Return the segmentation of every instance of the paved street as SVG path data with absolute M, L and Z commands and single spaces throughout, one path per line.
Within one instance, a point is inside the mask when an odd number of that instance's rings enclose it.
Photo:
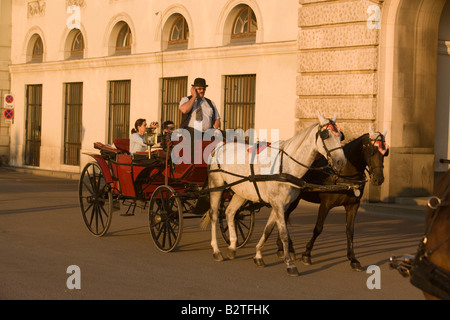
M 210 243 L 210 231 L 201 231 L 198 219 L 186 220 L 183 235 L 177 251 L 166 254 L 156 250 L 148 231 L 147 214 L 138 212 L 135 217 L 124 217 L 115 212 L 109 232 L 99 239 L 91 235 L 84 226 L 78 205 L 77 181 L 27 174 L 0 167 L 0 299 L 102 299 L 241 300 L 366 299 L 380 300 L 385 299 L 423 299 L 423 294 L 395 271 L 389 269 L 388 256 L 415 253 L 423 228 L 423 216 L 373 212 L 361 209 L 356 221 L 355 236 L 355 252 L 363 266 L 376 265 L 380 267 L 381 289 L 368 290 L 366 283 L 371 274 L 352 271 L 346 257 L 345 216 L 342 209 L 336 209 L 330 213 L 323 233 L 319 238 L 313 251 L 313 265 L 305 266 L 297 260 L 300 277 L 287 276 L 285 265 L 276 257 L 275 235 L 271 236 L 264 250 L 265 268 L 257 268 L 252 261 L 256 244 L 268 215 L 267 209 L 258 213 L 255 229 L 250 244 L 238 251 L 235 261 L 226 260 L 220 263 L 213 261 Z M 317 206 L 301 203 L 293 215 L 289 227 L 299 257 L 312 232 Z M 67 268 L 72 265 L 80 266 L 81 289 L 69 290 L 66 284 L 68 277 Z M 220 239 L 221 250 L 226 253 L 224 241 Z

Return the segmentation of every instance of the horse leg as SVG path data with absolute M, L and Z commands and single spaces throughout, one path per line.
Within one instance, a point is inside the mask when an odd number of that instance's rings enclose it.
M 236 254 L 236 250 L 237 238 L 234 220 L 235 215 L 237 211 L 242 205 L 245 201 L 247 200 L 235 194 L 228 205 L 225 212 L 228 226 L 229 238 L 230 244 L 228 248 L 228 256 L 230 259 L 234 259 Z
M 289 275 L 294 276 L 298 276 L 298 271 L 296 267 L 293 263 L 290 257 L 288 247 L 288 236 L 289 236 L 284 217 L 284 211 L 281 207 L 277 209 L 273 207 L 267 223 L 262 236 L 256 247 L 256 254 L 254 258 L 254 262 L 259 266 L 264 266 L 261 251 L 267 239 L 272 231 L 275 224 L 277 225 L 279 233 L 280 238 L 283 244 L 284 254 L 284 261 L 287 267 L 287 271 Z
M 300 196 L 290 204 L 284 215 L 285 219 L 286 225 L 289 220 L 289 216 L 298 205 L 299 201 L 301 200 L 301 196 Z M 280 238 L 280 235 L 278 233 L 277 240 L 277 245 L 278 249 L 277 252 L 277 256 L 281 259 L 284 257 L 283 246 L 282 242 Z M 288 235 L 288 238 L 289 252 L 292 260 L 296 260 L 296 256 L 292 241 L 290 235 Z
M 358 208 L 359 208 L 359 202 L 353 204 L 345 205 L 346 213 L 346 225 L 347 247 L 347 257 L 350 261 L 351 268 L 355 271 L 363 271 L 362 267 L 359 261 L 356 259 L 353 246 L 354 228 L 354 224 Z
M 285 222 L 284 215 L 284 210 L 280 210 L 280 208 L 278 208 L 276 216 L 276 221 L 279 233 L 280 238 L 283 244 L 284 254 L 284 261 L 287 267 L 287 271 L 290 276 L 298 276 L 298 272 L 297 268 L 290 258 L 289 249 L 289 233 Z
M 277 254 L 278 258 L 283 259 L 284 257 L 284 251 L 283 244 L 280 238 L 279 234 L 278 233 L 277 242 Z M 290 257 L 292 260 L 296 260 L 296 255 L 292 240 L 289 234 L 288 236 L 288 252 L 289 250 Z
M 210 200 L 211 206 L 209 214 L 210 214 L 211 224 L 211 245 L 213 249 L 213 256 L 214 260 L 219 261 L 223 261 L 223 257 L 218 246 L 217 241 L 217 235 L 216 231 L 218 216 L 218 209 L 220 204 L 221 196 L 222 192 L 211 192 L 210 195 Z
M 256 246 L 256 254 L 253 260 L 254 260 L 255 264 L 260 267 L 265 267 L 265 264 L 262 257 L 262 249 L 264 246 L 265 242 L 272 232 L 276 222 L 274 215 L 272 213 L 270 214 L 262 235 L 257 245 Z
M 313 235 L 312 237 L 307 244 L 305 250 L 302 254 L 302 258 L 301 259 L 303 264 L 307 265 L 311 265 L 312 264 L 311 259 L 311 252 L 313 248 L 315 242 L 318 236 L 322 233 L 325 220 L 331 208 L 323 203 L 322 201 L 319 207 L 319 209 L 315 227 L 313 231 Z

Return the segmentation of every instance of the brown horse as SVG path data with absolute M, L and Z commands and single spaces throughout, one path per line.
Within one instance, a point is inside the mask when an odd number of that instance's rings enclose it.
M 320 159 L 313 164 L 313 168 L 307 172 L 303 178 L 306 182 L 323 185 L 341 183 L 351 183 L 360 184 L 359 193 L 355 194 L 353 191 L 337 192 L 314 192 L 302 191 L 297 199 L 292 202 L 285 214 L 286 220 L 288 219 L 290 214 L 297 206 L 300 200 L 303 199 L 309 202 L 320 203 L 317 220 L 312 237 L 306 246 L 306 250 L 302 254 L 302 262 L 307 265 L 311 265 L 311 252 L 317 237 L 321 234 L 325 220 L 330 210 L 335 207 L 344 206 L 346 214 L 347 257 L 350 260 L 351 268 L 356 271 L 363 271 L 360 262 L 356 259 L 353 247 L 354 225 L 356 216 L 364 190 L 366 179 L 365 171 L 367 167 L 373 185 L 381 185 L 384 181 L 383 168 L 384 157 L 388 155 L 388 148 L 385 141 L 386 132 L 382 134 L 378 132 L 374 132 L 371 126 L 369 133 L 363 135 L 347 144 L 343 148 L 347 160 L 347 164 L 339 175 L 321 170 L 314 170 L 314 167 L 318 168 L 323 167 L 324 160 Z M 295 260 L 295 253 L 292 245 L 292 241 L 289 238 L 289 250 Z M 281 242 L 277 239 L 278 251 L 278 256 L 282 250 Z
M 425 222 L 426 226 L 426 231 L 415 258 L 410 271 L 411 279 L 411 283 L 422 290 L 426 299 L 443 299 L 450 300 L 450 169 L 436 186 L 432 196 L 429 200 L 428 204 L 429 208 L 427 214 Z

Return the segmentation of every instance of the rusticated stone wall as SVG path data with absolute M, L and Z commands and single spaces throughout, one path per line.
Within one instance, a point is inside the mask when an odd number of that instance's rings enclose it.
M 345 132 L 347 138 L 352 139 L 368 131 L 368 126 L 376 120 L 377 96 L 377 79 L 379 28 L 368 26 L 368 20 L 371 16 L 368 7 L 375 5 L 381 10 L 382 1 L 355 0 L 343 1 L 300 0 L 298 46 L 299 46 L 298 63 L 297 92 L 298 98 L 297 102 L 296 115 L 298 119 L 297 129 L 301 130 L 317 120 L 316 114 L 318 109 L 324 116 L 331 117 L 336 114 L 340 126 Z

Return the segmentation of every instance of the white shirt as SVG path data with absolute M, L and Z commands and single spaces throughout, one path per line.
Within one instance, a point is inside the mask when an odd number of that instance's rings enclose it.
M 216 120 L 221 118 L 214 102 L 211 101 L 214 111 L 213 110 L 207 101 L 203 97 L 200 104 L 202 110 L 203 118 L 202 122 L 196 120 L 196 110 L 199 106 L 198 105 L 198 101 L 196 100 L 192 109 L 191 116 L 187 127 L 197 128 L 202 127 L 202 131 L 206 131 L 211 128 L 212 128 Z M 179 106 L 180 106 L 189 101 L 189 97 L 184 97 L 180 102 Z M 212 118 L 215 111 L 215 119 Z
M 130 138 L 130 143 L 129 150 L 131 154 L 138 152 L 143 152 L 147 151 L 147 146 L 143 141 L 143 136 L 136 132 L 137 133 L 133 133 Z

